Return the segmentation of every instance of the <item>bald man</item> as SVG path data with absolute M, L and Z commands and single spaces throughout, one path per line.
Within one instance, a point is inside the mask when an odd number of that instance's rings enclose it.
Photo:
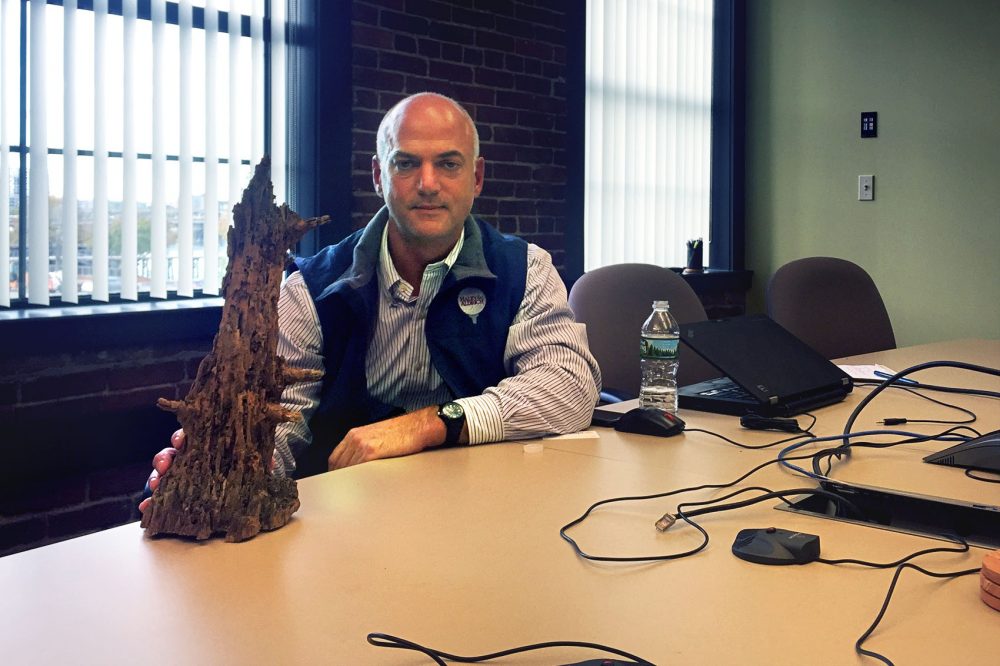
M 587 346 L 585 327 L 574 321 L 563 285 L 547 252 L 516 237 L 503 235 L 470 215 L 474 200 L 483 189 L 485 162 L 479 154 L 478 132 L 468 113 L 451 98 L 423 92 L 402 100 L 385 115 L 377 133 L 377 154 L 372 157 L 372 182 L 386 204 L 364 228 L 312 257 L 297 259 L 297 270 L 284 282 L 279 303 L 280 339 L 278 351 L 292 366 L 322 370 L 323 379 L 286 388 L 282 403 L 303 413 L 303 422 L 278 426 L 274 466 L 275 474 L 303 476 L 387 457 L 406 455 L 441 445 L 465 445 L 573 432 L 588 426 L 599 393 L 600 371 Z M 173 448 L 157 454 L 151 486 L 172 461 Z M 184 441 L 178 432 L 173 444 Z

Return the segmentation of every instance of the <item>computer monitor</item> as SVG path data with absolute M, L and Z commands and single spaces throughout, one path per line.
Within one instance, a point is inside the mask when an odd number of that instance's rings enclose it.
M 1000 473 L 1000 429 L 924 457 L 925 462 L 944 465 L 996 472 Z

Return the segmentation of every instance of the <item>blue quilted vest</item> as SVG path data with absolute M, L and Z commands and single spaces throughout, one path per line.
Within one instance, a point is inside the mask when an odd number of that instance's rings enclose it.
M 385 207 L 364 228 L 311 257 L 296 259 L 296 264 L 315 303 L 322 331 L 325 372 L 319 406 L 309 424 L 314 439 L 309 449 L 298 457 L 296 475 L 300 477 L 327 471 L 327 457 L 350 428 L 402 414 L 401 410 L 374 400 L 368 392 L 364 365 L 378 310 L 377 269 L 383 231 L 390 218 Z M 509 328 L 524 298 L 527 266 L 527 243 L 521 239 L 501 234 L 490 226 L 469 216 L 465 222 L 463 247 L 430 306 L 425 327 L 432 365 L 456 398 L 478 395 L 507 376 L 503 360 Z M 474 320 L 460 308 L 459 293 L 470 286 L 485 293 L 485 307 Z

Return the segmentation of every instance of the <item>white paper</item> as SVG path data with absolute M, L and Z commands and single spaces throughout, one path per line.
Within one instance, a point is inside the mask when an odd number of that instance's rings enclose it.
M 896 374 L 896 371 L 884 365 L 837 365 L 841 369 L 853 379 L 861 379 L 868 380 L 883 381 L 889 376 Z M 883 376 L 878 376 L 877 372 L 883 373 Z
M 543 440 L 561 440 L 584 439 L 598 439 L 599 435 L 596 431 L 592 430 L 579 431 L 579 432 L 555 436 L 542 437 Z

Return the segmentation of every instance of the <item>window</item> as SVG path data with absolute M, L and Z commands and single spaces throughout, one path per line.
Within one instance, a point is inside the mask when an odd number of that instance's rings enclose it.
M 285 168 L 284 56 L 285 0 L 216 0 L 169 2 L 162 0 L 0 0 L 0 213 L 0 260 L 9 267 L 9 287 L 0 289 L 0 305 L 94 302 L 218 294 L 226 260 L 225 241 L 233 204 L 238 200 L 255 164 L 266 151 L 271 154 L 276 200 L 284 202 Z
M 584 271 L 612 263 L 641 262 L 669 266 L 686 266 L 687 241 L 700 239 L 708 245 L 704 255 L 707 265 L 730 270 L 742 268 L 742 245 L 734 250 L 733 231 L 742 232 L 742 221 L 735 219 L 731 201 L 733 161 L 740 159 L 732 138 L 732 109 L 719 109 L 735 98 L 727 91 L 733 80 L 732 33 L 733 0 L 588 0 L 585 79 Z

